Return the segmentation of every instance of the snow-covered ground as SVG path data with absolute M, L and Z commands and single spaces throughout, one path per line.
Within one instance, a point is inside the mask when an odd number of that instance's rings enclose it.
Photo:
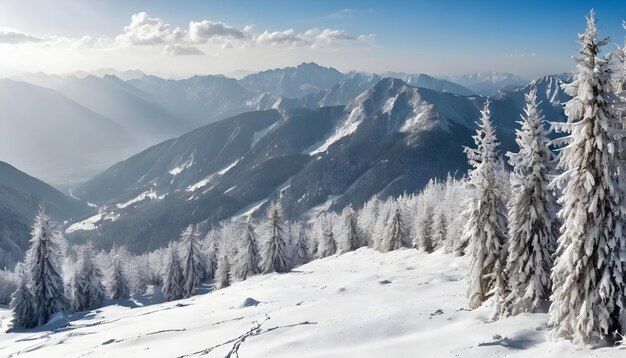
M 626 351 L 619 348 L 583 349 L 566 341 L 547 342 L 545 336 L 546 314 L 528 314 L 489 323 L 490 309 L 486 307 L 473 311 L 466 311 L 464 271 L 466 259 L 437 252 L 430 255 L 407 249 L 384 254 L 363 247 L 357 251 L 316 261 L 298 268 L 291 273 L 257 276 L 228 288 L 179 301 L 132 308 L 131 302 L 107 306 L 97 311 L 79 314 L 65 327 L 57 322 L 48 327 L 17 333 L 0 334 L 0 357 L 51 357 L 189 357 L 205 355 L 209 357 L 395 357 L 602 357 L 624 357 Z M 4 307 L 0 312 L 2 329 L 6 331 L 10 318 L 10 312 Z

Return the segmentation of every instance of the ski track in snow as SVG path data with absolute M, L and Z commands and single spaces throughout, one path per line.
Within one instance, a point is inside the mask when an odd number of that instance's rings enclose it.
M 591 349 L 574 345 L 567 341 L 546 341 L 547 313 L 526 314 L 491 322 L 492 302 L 474 311 L 467 310 L 465 272 L 466 258 L 445 254 L 440 250 L 428 255 L 409 248 L 382 254 L 366 247 L 356 251 L 311 262 L 288 273 L 256 276 L 227 288 L 183 300 L 142 307 L 125 304 L 105 306 L 95 311 L 76 313 L 68 324 L 22 331 L 0 334 L 0 356 L 7 357 L 221 357 L 270 357 L 274 358 L 315 357 L 532 357 L 624 357 L 624 349 L 609 347 Z M 7 327 L 11 312 L 5 306 L 0 309 L 0 326 Z M 249 298 L 259 301 L 259 305 L 242 305 Z

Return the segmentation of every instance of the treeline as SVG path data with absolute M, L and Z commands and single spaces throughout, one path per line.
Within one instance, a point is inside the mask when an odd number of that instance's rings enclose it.
M 55 223 L 42 210 L 35 220 L 30 247 L 24 261 L 17 265 L 14 272 L 4 271 L 0 294 L 11 297 L 10 306 L 13 311 L 13 327 L 27 328 L 46 323 L 57 313 L 91 310 L 106 304 L 144 294 L 149 287 L 160 291 L 165 302 L 190 297 L 203 285 L 208 291 L 226 288 L 233 282 L 245 280 L 253 275 L 276 272 L 282 273 L 315 259 L 352 251 L 367 245 L 384 252 L 404 247 L 415 247 L 429 252 L 441 247 L 450 252 L 457 244 L 454 238 L 460 237 L 458 221 L 461 208 L 459 204 L 465 196 L 464 181 L 449 176 L 445 182 L 431 181 L 420 194 L 382 200 L 373 197 L 359 211 L 348 207 L 340 213 L 323 213 L 310 222 L 292 223 L 285 221 L 279 205 L 271 205 L 263 221 L 258 223 L 249 217 L 227 222 L 203 235 L 195 225 L 187 227 L 177 240 L 171 242 L 168 246 L 143 255 L 133 255 L 123 247 L 114 247 L 108 252 L 95 250 L 90 243 L 69 248 Z

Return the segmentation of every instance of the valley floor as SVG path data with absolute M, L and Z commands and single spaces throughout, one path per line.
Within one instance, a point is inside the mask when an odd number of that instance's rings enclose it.
M 47 327 L 17 333 L 0 333 L 0 356 L 5 357 L 175 357 L 285 357 L 541 357 L 624 357 L 626 350 L 608 347 L 595 349 L 582 348 L 565 341 L 547 343 L 545 335 L 547 314 L 526 314 L 490 323 L 491 309 L 487 306 L 474 311 L 466 311 L 464 270 L 467 259 L 437 252 L 429 255 L 408 249 L 383 254 L 367 248 L 316 261 L 298 268 L 291 273 L 257 276 L 222 290 L 195 296 L 187 300 L 130 308 L 140 302 L 126 302 L 119 305 L 109 305 L 97 311 L 77 314 L 68 325 L 55 321 Z M 0 325 L 3 332 L 9 327 L 10 311 L 0 307 Z

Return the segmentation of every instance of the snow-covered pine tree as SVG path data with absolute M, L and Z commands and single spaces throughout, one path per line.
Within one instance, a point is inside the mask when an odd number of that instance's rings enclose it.
M 231 282 L 231 267 L 227 256 L 224 252 L 220 257 L 215 278 L 216 282 L 216 288 L 221 289 L 230 286 Z
M 71 308 L 74 312 L 94 309 L 98 308 L 106 297 L 106 291 L 102 282 L 103 278 L 102 272 L 95 262 L 93 246 L 92 242 L 88 242 L 77 249 L 78 260 L 75 266 L 75 271 L 73 276 L 70 295 L 71 303 Z
M 521 128 L 516 131 L 516 139 L 519 149 L 518 153 L 508 153 L 513 170 L 511 178 L 511 195 L 508 205 L 508 228 L 509 238 L 506 268 L 510 293 L 501 303 L 499 309 L 501 315 L 514 315 L 535 310 L 541 302 L 549 299 L 551 284 L 550 274 L 552 267 L 552 256 L 556 247 L 557 225 L 555 199 L 549 187 L 549 170 L 551 155 L 547 130 L 544 127 L 544 118 L 537 107 L 536 88 L 533 88 L 526 96 L 526 104 L 525 113 L 522 117 Z
M 361 245 L 362 240 L 361 238 L 360 231 L 358 227 L 356 214 L 352 208 L 349 207 L 344 210 L 344 224 L 343 229 L 341 233 L 341 241 L 345 251 L 347 252 L 357 250 Z
M 179 240 L 183 250 L 183 257 L 182 261 L 183 267 L 183 276 L 184 280 L 182 284 L 183 292 L 184 297 L 190 297 L 196 292 L 196 288 L 203 280 L 206 276 L 207 267 L 202 257 L 198 240 L 197 228 L 193 225 L 189 225 L 181 234 Z
M 326 214 L 317 219 L 322 221 L 322 237 L 318 251 L 318 258 L 324 258 L 333 255 L 337 252 L 337 245 L 334 234 L 333 229 L 333 216 Z
M 378 202 L 378 208 L 375 223 L 371 226 L 372 230 L 369 234 L 370 239 L 369 240 L 372 247 L 380 251 L 386 251 L 385 248 L 387 237 L 389 233 L 389 229 L 388 227 L 391 221 L 396 208 L 395 201 L 391 199 Z
M 427 253 L 432 253 L 435 248 L 434 234 L 435 236 L 434 225 L 434 215 L 433 208 L 429 206 L 426 209 L 420 222 L 418 226 L 419 233 L 418 248 L 423 250 Z
M 319 253 L 321 242 L 323 239 L 324 226 L 322 221 L 319 216 L 312 224 L 308 231 L 308 236 L 310 237 L 309 248 L 309 252 L 312 258 L 319 258 Z
M 495 292 L 505 292 L 495 285 L 504 282 L 498 278 L 506 263 L 506 208 L 502 199 L 501 186 L 496 172 L 499 164 L 497 150 L 499 144 L 495 135 L 495 130 L 491 123 L 489 106 L 490 102 L 486 101 L 479 120 L 477 132 L 473 137 L 477 148 L 466 147 L 465 151 L 472 169 L 469 173 L 469 184 L 471 188 L 471 192 L 465 204 L 464 215 L 466 222 L 461 241 L 467 243 L 467 252 L 470 256 L 470 264 L 468 273 L 469 283 L 468 295 L 469 299 L 469 307 L 473 309 L 478 307 Z
M 375 227 L 377 223 L 381 205 L 380 200 L 375 196 L 374 196 L 364 204 L 363 208 L 359 212 L 357 219 L 357 226 L 362 229 L 363 237 L 363 244 L 373 247 L 375 247 L 378 243 L 379 238 L 375 238 L 374 235 L 376 232 Z
M 263 273 L 280 272 L 288 272 L 289 270 L 287 258 L 287 253 L 284 230 L 284 225 L 279 204 L 274 204 L 269 208 L 267 222 L 268 236 L 265 241 L 261 266 Z
M 45 324 L 50 320 L 51 316 L 68 308 L 69 306 L 65 293 L 60 261 L 62 254 L 63 239 L 56 225 L 42 208 L 36 216 L 32 232 L 31 245 L 26 255 L 26 273 L 30 280 L 30 286 L 36 310 L 35 321 L 39 324 Z
M 176 244 L 177 243 L 171 242 L 167 250 L 167 262 L 164 273 L 162 291 L 163 297 L 165 301 L 171 301 L 180 299 L 184 297 L 183 287 L 182 287 L 184 279 L 182 268 L 179 261 Z
M 33 297 L 28 286 L 28 278 L 21 263 L 18 263 L 15 269 L 15 272 L 17 276 L 17 289 L 11 296 L 11 300 L 9 306 L 13 313 L 13 318 L 11 323 L 12 327 L 30 328 L 35 326 L 37 322 L 35 318 L 35 302 L 33 301 Z
M 127 299 L 130 295 L 130 288 L 125 270 L 124 269 L 125 264 L 124 259 L 120 253 L 118 248 L 114 246 L 111 251 L 111 269 L 109 279 L 109 297 L 112 299 Z
M 435 221 L 433 239 L 434 239 L 435 245 L 441 247 L 446 245 L 447 233 L 448 224 L 445 212 L 440 209 L 436 211 Z
M 209 246 L 207 253 L 207 269 L 206 278 L 214 280 L 218 265 L 219 249 L 217 243 L 217 238 L 212 229 L 209 233 L 213 233 Z
M 308 262 L 310 260 L 309 247 L 309 239 L 307 233 L 307 231 L 303 225 L 298 225 L 297 228 L 298 235 L 295 243 L 294 252 L 293 263 L 296 265 L 301 265 Z
M 245 280 L 248 276 L 258 274 L 260 273 L 260 257 L 257 242 L 257 236 L 255 230 L 255 225 L 253 219 L 248 216 L 243 224 L 243 229 L 242 246 L 239 257 L 239 264 L 237 270 L 238 271 L 237 275 L 241 280 Z
M 385 229 L 385 233 L 383 239 L 381 243 L 381 247 L 382 251 L 391 251 L 396 250 L 401 248 L 406 238 L 405 230 L 403 221 L 399 206 L 396 204 L 392 214 L 389 218 L 389 222 L 387 224 Z
M 559 168 L 564 171 L 555 182 L 564 185 L 562 196 L 558 199 L 563 208 L 558 212 L 562 223 L 552 275 L 553 285 L 552 303 L 549 313 L 553 336 L 567 338 L 577 343 L 591 342 L 625 332 L 623 259 L 618 251 L 624 248 L 624 213 L 622 209 L 624 205 L 623 163 L 618 154 L 618 145 L 613 131 L 621 128 L 621 123 L 616 122 L 609 103 L 610 80 L 609 58 L 600 56 L 601 49 L 609 40 L 599 38 L 593 9 L 587 18 L 587 29 L 579 38 L 581 44 L 580 57 L 575 59 L 577 69 L 572 82 L 562 87 L 573 98 L 565 104 L 565 113 L 569 119 L 567 123 L 553 123 L 554 129 L 567 133 L 566 146 L 560 151 Z

